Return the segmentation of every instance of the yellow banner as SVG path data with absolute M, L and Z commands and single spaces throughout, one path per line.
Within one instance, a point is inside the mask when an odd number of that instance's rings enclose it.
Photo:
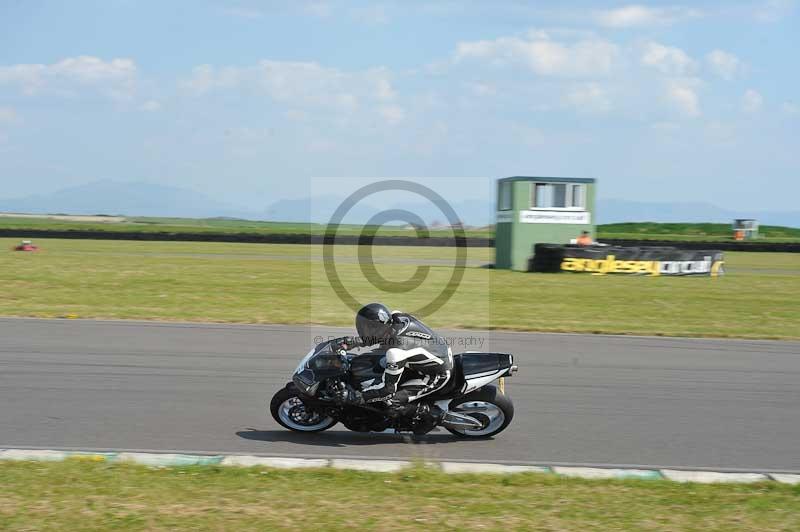
M 667 275 L 708 275 L 716 277 L 721 273 L 724 260 L 711 261 L 711 257 L 706 257 L 702 260 L 696 261 L 674 261 L 654 260 L 650 261 L 638 260 L 616 260 L 615 255 L 608 255 L 603 259 L 579 258 L 564 258 L 560 266 L 562 271 L 587 272 L 596 275 L 603 275 L 613 273 L 633 274 L 654 276 Z

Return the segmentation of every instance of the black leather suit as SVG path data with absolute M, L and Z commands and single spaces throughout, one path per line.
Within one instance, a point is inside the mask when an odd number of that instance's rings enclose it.
M 435 332 L 410 314 L 395 312 L 392 316 L 392 333 L 391 338 L 375 345 L 386 351 L 386 368 L 380 379 L 376 379 L 371 383 L 362 384 L 363 397 L 365 402 L 383 401 L 403 404 L 429 394 L 441 388 L 449 381 L 453 367 L 453 356 L 445 338 Z M 416 374 L 400 383 L 406 370 L 412 371 Z

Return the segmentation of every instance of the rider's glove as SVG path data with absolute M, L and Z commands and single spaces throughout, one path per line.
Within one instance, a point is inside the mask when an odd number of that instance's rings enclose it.
M 346 350 L 362 346 L 360 339 L 356 337 L 348 337 L 339 338 L 336 345 L 335 348 Z
M 337 398 L 340 403 L 345 404 L 356 405 L 360 405 L 364 403 L 363 395 L 358 391 L 349 386 L 346 386 L 339 389 L 337 394 Z

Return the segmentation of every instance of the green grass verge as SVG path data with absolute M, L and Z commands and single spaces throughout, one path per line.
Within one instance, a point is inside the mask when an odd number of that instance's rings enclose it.
M 84 230 L 114 232 L 171 233 L 246 234 L 285 234 L 320 235 L 325 233 L 325 224 L 259 221 L 213 218 L 199 219 L 159 217 L 128 217 L 121 221 L 111 221 L 105 222 L 55 219 L 49 218 L 2 216 L 0 220 L 0 229 L 71 230 Z M 679 241 L 733 241 L 731 224 L 697 223 L 670 223 L 636 222 L 597 225 L 599 239 L 635 239 L 644 240 L 655 239 Z M 800 228 L 764 225 L 760 227 L 761 242 L 800 242 Z M 381 229 L 378 233 L 383 236 L 415 236 L 414 231 L 389 227 Z M 494 236 L 493 227 L 466 230 L 466 236 L 490 238 Z M 362 225 L 345 225 L 340 226 L 338 234 L 347 235 L 361 235 Z M 448 229 L 431 230 L 431 236 L 452 237 L 452 232 Z M 366 232 L 374 234 L 378 228 L 369 228 Z
M 641 480 L 613 481 L 586 481 L 539 474 L 497 475 L 448 475 L 418 468 L 392 474 L 383 474 L 330 470 L 289 471 L 258 468 L 195 467 L 154 469 L 140 466 L 68 461 L 58 463 L 0 462 L 0 530 L 396 530 L 671 530 L 675 531 L 800 530 L 800 488 L 770 483 L 747 485 L 703 485 Z
M 105 222 L 55 219 L 49 218 L 0 216 L 0 228 L 5 228 L 22 230 L 28 229 L 62 231 L 71 230 L 114 232 L 168 233 L 251 234 L 284 234 L 321 235 L 326 233 L 326 225 L 311 223 L 276 222 L 210 218 L 206 219 L 146 217 L 128 217 L 123 221 L 113 221 Z M 390 227 L 382 228 L 367 226 L 365 234 L 378 234 L 382 236 L 416 236 L 415 231 Z M 336 234 L 343 235 L 360 235 L 365 226 L 360 225 L 342 224 Z M 465 231 L 466 236 L 485 237 L 492 237 L 494 232 L 487 229 L 470 229 Z M 430 236 L 452 237 L 453 232 L 449 229 L 430 229 Z
M 0 316 L 114 318 L 254 323 L 302 323 L 352 326 L 353 312 L 342 303 L 326 278 L 318 246 L 209 243 L 64 240 L 41 239 L 42 253 L 6 252 L 14 241 L 0 238 Z M 579 274 L 533 274 L 468 267 L 460 284 L 447 305 L 426 318 L 434 327 L 688 336 L 799 339 L 800 331 L 800 254 L 726 253 L 728 274 L 719 278 L 699 277 L 689 278 L 606 276 Z M 454 269 L 447 264 L 431 264 L 426 281 L 417 289 L 407 293 L 380 292 L 366 280 L 357 260 L 358 246 L 341 246 L 336 248 L 336 267 L 345 287 L 362 301 L 381 300 L 393 308 L 413 311 L 427 304 L 446 284 Z M 452 260 L 454 248 L 374 247 L 378 273 L 392 280 L 410 279 L 422 262 Z M 470 265 L 491 262 L 492 249 L 469 249 Z
M 598 225 L 598 233 L 600 238 L 685 241 L 733 241 L 731 224 L 698 223 L 667 223 L 639 222 L 637 223 L 622 223 Z M 760 237 L 756 242 L 795 242 L 800 241 L 800 228 L 794 228 L 779 226 L 761 225 L 759 231 Z

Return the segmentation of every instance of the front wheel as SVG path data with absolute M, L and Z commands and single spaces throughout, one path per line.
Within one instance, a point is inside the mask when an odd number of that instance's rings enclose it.
M 303 402 L 300 394 L 293 384 L 289 384 L 274 395 L 270 404 L 270 410 L 273 417 L 280 425 L 290 430 L 300 432 L 321 432 L 334 426 L 338 420 L 308 408 Z
M 454 400 L 449 406 L 449 410 L 470 416 L 480 421 L 483 426 L 479 429 L 444 427 L 450 432 L 458 437 L 479 439 L 491 437 L 503 431 L 512 421 L 514 414 L 514 407 L 510 398 L 493 386 L 484 386 L 484 387 Z

